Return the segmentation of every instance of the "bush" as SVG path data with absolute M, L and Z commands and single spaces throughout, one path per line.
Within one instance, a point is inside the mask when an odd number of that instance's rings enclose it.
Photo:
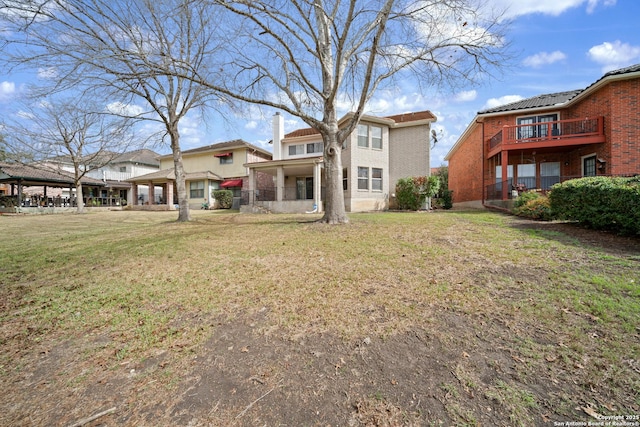
M 453 190 L 444 189 L 446 190 L 441 190 L 441 194 L 442 208 L 445 209 L 451 209 L 453 206 Z
M 588 177 L 568 181 L 553 186 L 550 196 L 551 209 L 560 218 L 577 221 L 589 228 L 614 231 L 623 234 L 635 235 L 640 234 L 640 178 Z
M 545 221 L 549 221 L 553 219 L 553 216 L 549 200 L 548 198 L 537 193 L 531 193 L 524 193 L 523 196 L 526 194 L 534 194 L 538 197 L 529 198 L 524 204 L 514 208 L 514 214 L 531 219 Z
M 428 197 L 434 197 L 437 193 L 440 187 L 440 179 L 436 176 L 420 176 L 418 177 L 411 177 L 399 179 L 396 185 L 396 199 L 399 209 L 408 210 L 419 210 L 423 205 Z
M 224 209 L 229 209 L 232 207 L 233 199 L 233 192 L 230 190 L 213 190 L 212 195 L 217 202 L 219 208 Z
M 519 208 L 525 205 L 529 202 L 537 199 L 543 196 L 539 193 L 531 191 L 530 191 L 529 192 L 525 192 L 521 194 L 515 199 L 514 204 L 514 211 Z

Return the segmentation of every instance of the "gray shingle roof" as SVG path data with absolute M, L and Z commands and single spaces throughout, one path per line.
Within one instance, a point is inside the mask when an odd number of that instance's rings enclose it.
M 507 104 L 493 108 L 480 111 L 478 114 L 483 114 L 518 110 L 536 108 L 551 106 L 565 103 L 573 98 L 583 91 L 582 89 L 578 90 L 575 90 L 549 94 L 544 94 Z
M 477 114 L 485 114 L 520 110 L 547 107 L 566 103 L 599 82 L 609 77 L 631 73 L 640 72 L 640 64 L 636 64 L 630 66 L 605 73 L 602 77 L 595 82 L 584 89 L 575 90 L 548 94 L 544 94 L 518 101 L 493 108 L 480 111 Z

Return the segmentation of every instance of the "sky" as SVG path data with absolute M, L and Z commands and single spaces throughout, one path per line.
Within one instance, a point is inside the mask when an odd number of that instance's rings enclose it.
M 477 86 L 459 87 L 454 91 L 448 88 L 420 90 L 417 82 L 405 81 L 402 88 L 388 88 L 375 94 L 366 112 L 380 117 L 415 111 L 430 110 L 439 118 L 431 127 L 437 131 L 438 140 L 431 152 L 431 167 L 446 165 L 445 156 L 475 116 L 478 111 L 542 94 L 586 88 L 609 71 L 640 63 L 640 0 L 487 0 L 500 8 L 507 8 L 506 16 L 511 22 L 506 38 L 510 44 L 514 58 L 502 74 L 487 78 Z M 183 119 L 180 126 L 181 146 L 184 150 L 236 139 L 241 139 L 271 151 L 271 118 L 275 110 L 251 108 L 241 114 L 220 117 L 213 113 L 203 116 L 194 111 Z M 25 83 L 20 75 L 0 75 L 0 115 L 15 113 L 15 103 L 20 97 Z M 285 114 L 285 133 L 308 126 L 295 117 Z M 170 153 L 168 145 L 153 148 L 161 154 Z

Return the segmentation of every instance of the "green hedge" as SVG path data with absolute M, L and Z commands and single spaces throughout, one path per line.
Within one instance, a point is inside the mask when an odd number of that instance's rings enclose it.
M 217 202 L 219 208 L 224 209 L 231 209 L 233 202 L 233 192 L 230 190 L 213 190 L 212 195 Z
M 558 218 L 578 221 L 589 228 L 614 231 L 623 234 L 635 235 L 640 234 L 640 177 L 628 178 L 596 177 L 589 177 L 564 182 L 553 186 L 549 197 L 552 210 Z

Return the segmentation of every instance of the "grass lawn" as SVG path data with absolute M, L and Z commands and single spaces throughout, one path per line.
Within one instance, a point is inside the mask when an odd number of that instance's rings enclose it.
M 0 425 L 69 425 L 95 415 L 88 425 L 200 425 L 475 426 L 550 426 L 569 421 L 596 422 L 597 416 L 622 416 L 640 422 L 640 240 L 583 230 L 567 224 L 535 223 L 488 211 L 352 214 L 350 224 L 335 227 L 316 223 L 317 215 L 244 215 L 223 211 L 194 211 L 192 223 L 175 223 L 176 212 L 126 212 L 0 217 L 0 390 Z

